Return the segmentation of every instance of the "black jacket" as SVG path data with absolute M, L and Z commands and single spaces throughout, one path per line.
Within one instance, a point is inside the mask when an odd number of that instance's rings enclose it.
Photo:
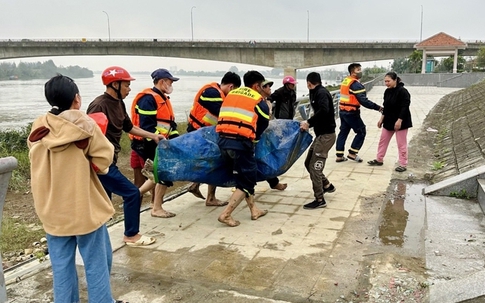
M 279 88 L 272 93 L 268 100 L 275 103 L 274 111 L 274 117 L 278 119 L 293 119 L 295 114 L 296 92 L 290 89 L 285 85 Z
M 399 118 L 402 119 L 401 129 L 406 129 L 412 127 L 412 123 L 411 116 L 409 108 L 411 100 L 410 99 L 410 95 L 406 88 L 404 88 L 404 83 L 400 82 L 396 86 L 395 88 L 387 88 L 384 93 L 384 104 L 383 102 L 384 109 L 383 113 L 384 117 L 383 122 L 383 126 L 386 130 L 393 131 L 395 123 Z
M 333 100 L 332 96 L 327 89 L 320 84 L 313 89 L 309 90 L 309 99 L 314 113 L 311 118 L 307 120 L 310 126 L 314 128 L 315 135 L 317 136 L 325 134 L 330 134 L 335 133 L 335 129 L 336 127 Z

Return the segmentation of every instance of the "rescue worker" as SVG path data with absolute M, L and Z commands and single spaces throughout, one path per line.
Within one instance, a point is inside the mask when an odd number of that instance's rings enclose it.
M 194 131 L 202 127 L 209 126 L 216 126 L 221 106 L 227 94 L 234 89 L 241 87 L 241 80 L 239 75 L 233 72 L 227 72 L 223 77 L 220 84 L 214 82 L 206 84 L 199 90 L 195 96 L 193 105 L 190 112 L 188 122 L 187 132 Z M 206 201 L 206 206 L 224 206 L 228 204 L 227 202 L 219 200 L 215 197 L 216 189 L 216 185 L 208 185 L 208 191 Z M 199 191 L 200 183 L 194 183 L 189 189 L 190 192 L 195 192 Z
M 236 188 L 230 198 L 227 206 L 218 218 L 220 222 L 232 227 L 238 226 L 240 222 L 232 218 L 231 214 L 244 198 L 246 199 L 251 215 L 251 220 L 257 220 L 258 218 L 267 214 L 267 210 L 261 210 L 255 205 L 254 198 L 254 188 L 257 178 L 257 166 L 254 154 L 254 146 L 269 123 L 269 106 L 261 95 L 264 76 L 257 71 L 252 70 L 247 72 L 243 77 L 245 87 L 241 87 L 232 91 L 228 94 L 223 102 L 220 112 L 216 129 L 219 136 L 217 143 L 221 151 L 223 157 L 227 164 L 229 169 L 233 172 L 236 182 Z
M 348 75 L 341 84 L 340 90 L 339 113 L 340 121 L 341 125 L 336 144 L 336 162 L 342 162 L 347 160 L 347 158 L 360 163 L 364 160 L 357 155 L 364 142 L 366 134 L 366 127 L 360 115 L 360 107 L 361 105 L 367 108 L 382 112 L 383 108 L 367 98 L 365 87 L 358 81 L 363 77 L 360 63 L 353 63 L 348 66 L 349 77 Z M 347 157 L 344 157 L 345 143 L 351 129 L 356 133 L 353 140 Z
M 282 81 L 283 86 L 275 90 L 268 98 L 274 105 L 273 111 L 275 119 L 288 119 L 292 120 L 295 115 L 296 93 L 296 86 L 297 82 L 294 77 L 290 76 L 285 76 Z
M 131 90 L 130 87 L 131 81 L 135 80 L 125 69 L 117 66 L 112 66 L 104 70 L 101 77 L 103 83 L 106 87 L 104 94 L 99 96 L 88 105 L 87 112 L 89 114 L 97 112 L 101 112 L 105 114 L 108 120 L 108 125 L 106 135 L 107 139 L 114 145 L 114 154 L 113 161 L 106 175 L 97 175 L 107 193 L 110 198 L 112 193 L 123 197 L 124 223 L 125 230 L 123 240 L 128 246 L 142 246 L 149 245 L 155 242 L 155 238 L 139 234 L 141 198 L 138 188 L 120 172 L 116 164 L 121 147 L 120 142 L 123 131 L 140 137 L 149 138 L 155 142 L 159 142 L 159 137 L 157 134 L 148 132 L 138 127 L 133 125 L 127 113 L 123 99 L 126 98 Z
M 173 89 L 172 83 L 180 79 L 175 77 L 166 69 L 161 68 L 154 71 L 151 75 L 154 86 L 151 88 L 147 88 L 137 94 L 132 104 L 131 110 L 132 124 L 144 130 L 153 134 L 161 135 L 165 139 L 171 139 L 179 136 L 170 99 L 168 95 L 172 93 Z M 151 212 L 151 217 L 166 218 L 174 217 L 175 214 L 164 210 L 162 206 L 164 196 L 168 187 L 173 186 L 172 181 L 161 181 L 155 184 L 153 181 L 148 179 L 140 188 L 140 192 L 143 193 L 155 186 L 155 190 L 153 206 Z M 145 161 L 149 159 L 153 161 L 156 154 L 157 142 L 137 136 L 132 136 L 132 146 L 135 151 L 143 157 Z

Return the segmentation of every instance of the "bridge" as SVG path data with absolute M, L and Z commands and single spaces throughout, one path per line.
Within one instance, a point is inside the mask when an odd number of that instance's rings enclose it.
M 114 41 L 94 40 L 37 40 L 23 39 L 21 40 L 6 40 L 0 41 L 0 59 L 52 56 L 102 56 L 106 55 L 170 57 L 220 61 L 265 66 L 285 69 L 285 73 L 293 74 L 297 69 L 356 62 L 363 62 L 408 57 L 415 49 L 415 45 L 418 41 L 405 42 L 381 41 L 365 42 L 302 42 L 280 41 L 273 42 L 259 41 L 209 41 L 142 40 L 118 40 Z M 468 47 L 461 54 L 472 56 L 476 55 L 480 47 L 485 46 L 485 41 L 466 42 Z

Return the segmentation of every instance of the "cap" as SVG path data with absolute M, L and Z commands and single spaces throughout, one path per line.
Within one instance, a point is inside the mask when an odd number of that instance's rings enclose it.
M 283 79 L 283 84 L 288 84 L 286 83 L 293 84 L 297 84 L 297 82 L 294 77 L 290 76 L 285 76 Z
M 179 78 L 172 76 L 172 74 L 166 69 L 161 68 L 159 69 L 158 69 L 153 72 L 152 72 L 151 76 L 153 80 L 160 79 L 169 79 L 173 81 L 178 81 L 179 79 Z
M 266 80 L 262 82 L 262 87 L 267 86 L 265 85 L 269 85 L 271 88 L 272 86 L 274 83 L 275 82 L 268 80 Z

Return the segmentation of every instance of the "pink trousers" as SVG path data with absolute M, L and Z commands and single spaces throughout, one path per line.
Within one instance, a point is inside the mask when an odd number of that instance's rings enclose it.
M 379 142 L 376 160 L 380 162 L 383 162 L 389 143 L 393 135 L 396 134 L 396 139 L 398 147 L 399 163 L 400 166 L 406 167 L 408 162 L 407 136 L 408 130 L 409 129 L 405 129 L 397 131 L 390 131 L 382 128 L 381 134 Z

